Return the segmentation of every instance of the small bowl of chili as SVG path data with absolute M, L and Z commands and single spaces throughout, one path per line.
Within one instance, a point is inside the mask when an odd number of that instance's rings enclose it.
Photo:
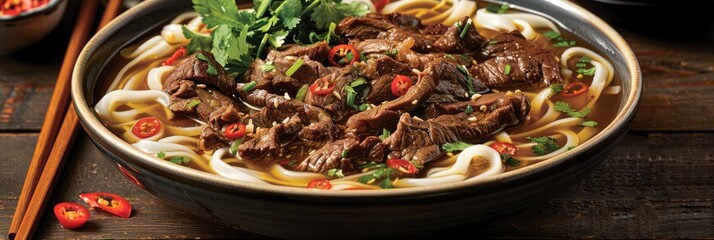
M 56 27 L 65 11 L 67 6 L 67 0 L 0 0 L 0 44 L 0 54 L 8 54 L 28 46 L 36 42 L 44 37 Z

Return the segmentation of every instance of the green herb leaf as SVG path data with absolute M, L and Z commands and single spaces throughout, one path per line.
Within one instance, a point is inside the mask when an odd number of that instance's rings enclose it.
M 465 113 L 469 114 L 473 112 L 474 112 L 474 110 L 472 106 L 471 105 L 467 105 L 464 111 Z
M 380 187 L 383 189 L 389 189 L 394 188 L 393 183 L 392 185 L 391 179 L 387 178 L 381 181 L 383 182 L 380 183 Z
M 509 5 L 503 4 L 501 5 L 491 4 L 486 7 L 486 10 L 492 13 L 496 13 L 501 14 L 505 13 L 510 9 Z
M 545 37 L 552 40 L 552 39 L 556 39 L 561 37 L 560 33 L 553 31 L 546 31 L 548 32 L 544 32 L 543 35 Z
M 443 144 L 442 147 L 443 150 L 447 152 L 461 151 L 473 145 L 462 141 L 458 141 L 456 142 Z
M 474 79 L 472 77 L 470 73 L 464 65 L 460 65 L 456 68 L 458 69 L 464 74 L 466 75 L 466 84 L 469 95 L 473 95 L 476 94 L 473 84 Z
M 157 153 L 157 158 L 163 159 L 164 157 L 165 159 L 166 154 L 162 151 L 161 151 Z
M 590 63 L 592 59 L 586 56 L 581 57 L 577 62 L 580 63 Z
M 170 162 L 181 165 L 184 165 L 188 164 L 191 160 L 191 158 L 184 156 L 174 156 L 169 159 Z
M 520 165 L 521 163 L 520 161 L 514 158 L 513 157 L 511 154 L 505 153 L 501 153 L 503 154 L 500 154 L 502 162 L 506 165 L 510 167 L 516 167 Z
M 341 177 L 339 178 L 345 177 L 345 176 L 342 171 L 343 170 L 336 168 L 332 168 L 334 169 L 329 169 L 326 174 L 330 177 Z
M 472 21 L 469 17 L 462 29 L 459 36 L 461 40 L 462 39 L 467 35 L 468 30 L 472 25 Z
M 245 137 L 238 139 L 237 140 L 232 142 L 229 149 L 229 153 L 234 156 L 238 155 L 237 154 L 238 148 L 242 143 L 244 141 Z
M 537 144 L 532 147 L 533 153 L 540 156 L 548 154 L 555 151 L 561 147 L 557 144 L 557 139 L 551 137 L 545 136 L 541 137 L 532 138 L 528 137 L 527 139 L 532 140 L 530 141 Z
M 197 0 L 193 0 L 194 10 L 200 14 L 203 17 L 202 21 L 206 24 L 208 28 L 213 28 L 220 25 L 233 25 L 239 28 L 252 25 L 255 21 L 256 17 L 254 13 L 246 11 L 239 11 L 234 0 L 215 0 L 209 1 Z
M 595 74 L 596 68 L 594 67 L 592 67 L 588 69 L 582 68 L 577 69 L 577 71 L 575 72 L 588 76 L 593 76 Z
M 564 89 L 564 85 L 562 84 L 552 84 L 551 86 L 550 84 L 551 91 L 554 93 L 559 93 L 563 91 Z
M 504 67 L 504 72 L 503 70 L 504 75 L 510 75 L 511 71 L 511 66 L 510 64 L 506 64 Z
M 288 29 L 292 29 L 296 27 L 299 23 L 302 10 L 302 5 L 300 0 L 285 0 L 278 8 L 278 16 L 283 19 L 283 25 Z
M 364 103 L 360 105 L 359 104 L 358 109 L 360 111 L 366 111 L 370 106 L 369 104 L 365 103 Z
M 192 54 L 198 51 L 210 51 L 212 47 L 212 38 L 207 36 L 200 35 L 195 33 L 189 29 L 184 25 L 182 25 L 182 31 L 184 36 L 188 39 L 190 39 L 190 41 L 187 46 L 186 45 L 189 54 Z
M 347 158 L 349 152 L 347 151 L 349 150 L 344 149 L 341 154 L 341 158 Z
M 561 40 L 563 41 L 559 41 L 553 44 L 552 46 L 557 47 L 567 47 L 576 45 L 576 42 L 572 40 Z
M 584 108 L 580 111 L 573 109 L 569 103 L 561 101 L 557 101 L 554 105 L 555 110 L 561 112 L 565 113 L 570 116 L 572 117 L 583 118 L 592 111 L 590 108 Z
M 595 127 L 599 124 L 595 121 L 586 121 L 580 124 L 581 126 L 590 127 Z
M 391 132 L 388 130 L 383 128 L 381 135 L 378 137 L 383 141 L 391 135 Z

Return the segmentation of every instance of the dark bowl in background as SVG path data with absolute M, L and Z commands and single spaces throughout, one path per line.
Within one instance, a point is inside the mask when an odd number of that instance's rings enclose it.
M 577 148 L 552 159 L 521 169 L 505 173 L 486 179 L 422 188 L 337 192 L 268 185 L 256 185 L 240 182 L 159 160 L 136 149 L 116 136 L 103 126 L 92 108 L 102 92 L 100 74 L 117 52 L 133 41 L 147 34 L 177 14 L 191 9 L 191 1 L 157 0 L 144 2 L 120 16 L 92 38 L 83 50 L 75 67 L 72 82 L 72 98 L 82 125 L 96 146 L 114 161 L 119 170 L 139 186 L 178 209 L 182 209 L 204 219 L 270 236 L 285 238 L 370 237 L 401 236 L 425 233 L 442 233 L 444 229 L 467 228 L 490 219 L 511 215 L 566 188 L 599 165 L 609 154 L 626 133 L 634 116 L 641 93 L 641 77 L 638 63 L 630 47 L 616 32 L 600 19 L 574 4 L 566 1 L 548 1 L 514 0 L 509 2 L 521 9 L 529 9 L 549 16 L 563 27 L 584 39 L 611 60 L 616 72 L 622 78 L 623 94 L 616 119 L 605 130 Z

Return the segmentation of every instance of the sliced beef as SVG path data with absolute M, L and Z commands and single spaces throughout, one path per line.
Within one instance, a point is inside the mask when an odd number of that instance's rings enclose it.
M 389 150 L 388 158 L 402 158 L 408 160 L 414 160 L 424 163 L 440 157 L 438 147 L 446 143 L 458 141 L 474 142 L 482 142 L 487 137 L 507 127 L 514 126 L 525 119 L 530 108 L 528 98 L 520 93 L 505 92 L 485 95 L 475 101 L 453 103 L 446 107 L 439 109 L 440 104 L 434 104 L 426 115 L 427 119 L 415 118 L 406 113 L 401 116 L 397 128 L 384 142 Z M 465 112 L 466 105 L 472 105 L 473 112 Z
M 397 61 L 390 57 L 385 56 L 378 58 L 369 59 L 366 61 L 354 65 L 359 70 L 359 75 L 370 79 L 370 87 L 366 96 L 364 97 L 363 102 L 378 105 L 385 101 L 393 100 L 397 97 L 391 93 L 391 84 L 394 78 L 397 74 L 416 78 L 408 65 Z
M 424 75 L 408 90 L 406 94 L 390 101 L 385 102 L 375 107 L 356 114 L 349 118 L 346 124 L 350 135 L 360 136 L 366 133 L 375 132 L 383 129 L 379 126 L 394 126 L 395 117 L 400 112 L 409 112 L 416 108 L 418 105 L 427 100 L 433 91 L 436 84 L 430 76 Z
M 459 69 L 458 65 L 457 65 L 442 58 L 429 63 L 424 73 L 428 75 L 433 79 L 437 79 L 438 81 L 433 94 L 429 98 L 426 102 L 448 102 L 461 101 L 469 99 L 473 93 L 484 93 L 490 91 L 490 89 L 482 83 L 470 77 Z M 469 93 L 469 83 L 475 92 Z
M 440 51 L 446 53 L 452 53 L 456 54 L 469 53 L 480 51 L 486 42 L 485 38 L 479 34 L 469 20 L 469 17 L 465 16 L 450 28 L 434 43 L 434 47 Z M 467 29 L 463 37 L 460 36 L 465 26 Z
M 373 58 L 377 59 L 385 57 L 389 57 L 399 62 L 406 64 L 406 67 L 413 69 L 425 69 L 429 63 L 439 59 L 443 59 L 458 65 L 463 65 L 468 68 L 472 66 L 474 62 L 470 56 L 462 54 L 449 54 L 440 52 L 428 53 L 419 53 L 412 50 L 415 42 L 413 38 L 407 38 L 406 40 L 400 41 L 380 39 L 367 39 L 355 43 L 355 48 L 369 58 Z
M 434 52 L 435 49 L 432 47 L 441 35 L 435 34 L 426 34 L 419 31 L 422 27 L 420 20 L 412 16 L 404 15 L 394 13 L 389 15 L 371 14 L 364 17 L 346 17 L 339 23 L 336 29 L 336 33 L 350 38 L 363 39 L 383 39 L 397 41 L 403 41 L 411 37 L 415 41 L 413 50 L 421 53 L 430 52 Z
M 280 156 L 283 152 L 282 146 L 298 139 L 318 145 L 322 143 L 339 139 L 339 128 L 334 123 L 330 115 L 322 109 L 294 99 L 287 99 L 282 96 L 270 93 L 261 89 L 255 89 L 249 93 L 241 92 L 241 98 L 247 103 L 262 109 L 243 117 L 242 122 L 252 122 L 257 128 L 270 129 L 259 133 L 258 137 L 243 144 L 238 148 L 241 158 L 252 161 L 262 161 L 266 155 Z
M 328 54 L 330 50 L 330 46 L 326 42 L 322 41 L 311 45 L 289 45 L 282 48 L 278 51 L 270 51 L 265 60 L 269 61 L 273 61 L 278 58 L 286 56 L 293 56 L 297 57 L 306 56 L 310 59 L 314 61 L 321 62 L 326 59 Z
M 330 86 L 334 87 L 333 91 L 330 93 L 319 95 L 308 91 L 305 97 L 305 103 L 322 108 L 330 114 L 334 120 L 340 120 L 345 116 L 357 111 L 346 103 L 347 91 L 344 86 L 348 85 L 359 77 L 357 69 L 350 65 L 335 71 L 331 74 L 316 80 L 316 84 L 323 84 L 323 82 L 329 82 Z
M 544 87 L 554 83 L 562 82 L 559 66 L 552 53 L 528 41 L 518 32 L 512 32 L 510 33 L 504 33 L 494 36 L 482 50 L 482 54 L 492 58 L 470 69 L 471 73 L 478 79 L 490 87 Z
M 258 59 L 251 63 L 250 70 L 247 74 L 247 78 L 248 82 L 256 82 L 256 88 L 261 89 L 268 89 L 272 92 L 276 93 L 283 92 L 287 92 L 293 96 L 303 85 L 312 83 L 315 79 L 327 75 L 330 71 L 319 62 L 311 60 L 306 54 L 300 57 L 304 62 L 290 77 L 286 75 L 287 70 L 298 60 L 298 57 L 292 56 L 280 56 L 268 62 Z M 265 64 L 270 64 L 274 68 L 265 68 Z
M 354 173 L 356 169 L 356 162 L 360 161 L 369 162 L 382 162 L 384 158 L 384 154 L 386 149 L 379 138 L 372 136 L 366 138 L 360 142 L 359 140 L 352 138 L 341 139 L 327 144 L 321 148 L 316 150 L 303 160 L 294 170 L 299 171 L 304 171 L 324 173 L 331 169 L 340 169 L 345 173 Z
M 177 67 L 169 76 L 163 86 L 163 90 L 171 95 L 175 95 L 180 96 L 188 93 L 183 92 L 185 85 L 180 84 L 182 80 L 190 80 L 195 82 L 214 86 L 229 95 L 234 92 L 236 83 L 214 58 L 210 52 L 200 51 L 195 54 L 189 56 L 187 60 Z M 215 70 L 215 74 L 210 74 L 208 70 L 210 65 L 211 69 Z

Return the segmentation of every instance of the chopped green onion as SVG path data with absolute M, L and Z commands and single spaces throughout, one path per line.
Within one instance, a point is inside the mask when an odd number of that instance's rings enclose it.
M 306 84 L 302 86 L 298 91 L 295 98 L 298 100 L 303 101 L 307 93 L 309 86 Z
M 468 114 L 473 112 L 474 110 L 472 106 L 471 105 L 467 105 L 467 106 L 464 111 L 464 112 Z
M 347 105 L 356 109 L 358 108 L 354 105 L 354 103 L 357 93 L 351 86 L 347 85 L 345 85 L 344 88 L 346 92 L 346 103 Z
M 365 103 L 364 103 L 360 105 L 359 104 L 358 108 L 360 111 L 364 111 L 368 109 L 370 106 L 369 104 Z
M 581 68 L 585 68 L 587 65 L 588 64 L 581 62 L 579 62 L 575 64 L 576 67 Z
M 293 74 L 304 64 L 304 60 L 300 58 L 298 58 L 294 64 L 285 72 L 286 76 L 290 77 Z
M 445 57 L 454 61 L 456 61 L 456 59 L 452 56 L 454 55 L 448 54 L 444 54 L 444 58 Z
M 462 39 L 467 35 L 468 30 L 472 24 L 472 21 L 469 17 L 462 29 L 459 36 L 461 40 Z
M 579 63 L 590 63 L 592 59 L 586 56 L 584 56 L 577 61 Z
M 511 66 L 510 64 L 506 64 L 504 68 L 504 72 L 503 70 L 504 75 L 510 75 L 511 71 Z
M 594 127 L 598 125 L 599 124 L 595 121 L 586 121 L 580 124 L 581 126 L 590 127 Z
M 553 31 L 546 31 L 548 32 L 544 32 L 543 35 L 545 37 L 552 40 L 552 39 L 556 39 L 561 37 L 560 33 Z
M 183 165 L 188 164 L 191 160 L 191 158 L 184 156 L 173 156 L 175 157 L 171 157 L 169 161 L 176 164 Z
M 594 67 L 592 67 L 588 69 L 582 68 L 577 69 L 577 71 L 575 72 L 588 76 L 593 76 L 595 74 L 596 68 Z
M 473 79 L 471 76 L 470 72 L 468 72 L 468 71 L 464 65 L 461 65 L 457 67 L 461 72 L 467 76 L 467 80 L 466 84 L 468 91 L 469 95 L 473 95 L 476 94 L 473 84 Z
M 229 153 L 234 156 L 236 156 L 238 149 L 239 146 L 241 145 L 245 138 L 244 137 L 242 138 L 235 140 L 237 141 L 232 142 L 229 149 Z
M 161 151 L 157 153 L 157 157 L 161 159 L 165 158 L 166 154 L 162 151 Z
M 493 4 L 486 6 L 486 10 L 493 13 L 497 13 L 500 14 L 505 13 L 510 9 L 509 5 L 504 4 L 500 5 Z
M 194 100 L 190 101 L 190 102 L 186 104 L 186 108 L 190 109 L 196 106 L 202 102 L 199 100 Z
M 242 90 L 245 92 L 251 91 L 257 84 L 257 82 L 253 81 L 249 83 L 244 86 L 243 86 Z
M 562 40 L 564 41 L 560 41 L 553 44 L 554 47 L 566 47 L 573 46 L 577 43 L 575 41 L 569 40 Z
M 383 141 L 391 135 L 391 132 L 389 130 L 385 129 L 383 129 L 382 134 L 378 137 Z
M 367 83 L 366 78 L 365 78 L 361 76 L 360 76 L 351 83 L 350 84 L 351 87 L 356 87 Z
M 491 40 L 487 43 L 490 45 L 494 45 L 498 43 L 499 42 L 495 40 Z
M 562 92 L 564 89 L 564 85 L 562 84 L 552 84 L 550 87 L 552 92 L 557 93 Z
M 348 152 L 348 150 L 344 149 L 346 150 L 343 150 L 341 154 L 341 158 L 347 158 Z

